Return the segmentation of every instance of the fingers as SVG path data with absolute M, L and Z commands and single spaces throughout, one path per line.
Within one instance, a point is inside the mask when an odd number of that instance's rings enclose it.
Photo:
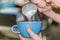
M 20 35 L 19 34 L 19 38 L 22 40 L 25 40 L 25 38 Z
M 42 9 L 39 7 L 37 7 L 40 13 L 41 11 L 42 13 Z
M 42 34 L 40 32 L 39 37 L 42 38 Z
M 51 0 L 46 0 L 46 2 L 51 2 Z
M 35 3 L 36 0 L 31 0 L 31 2 Z
M 32 32 L 32 31 L 29 26 L 28 24 L 27 26 L 27 31 L 31 37 L 31 38 L 35 40 L 39 40 L 40 39 L 39 36 Z
M 36 4 L 40 3 L 39 2 L 39 0 L 32 0 L 30 1 Z
M 30 38 L 24 38 L 23 36 L 19 35 L 19 38 L 22 40 L 33 40 Z
M 43 40 L 47 40 L 47 39 L 44 35 Z
M 41 33 L 39 34 L 39 36 L 32 32 L 32 30 L 30 28 L 29 25 L 27 25 L 27 31 L 31 37 L 31 38 L 25 38 L 23 36 L 20 35 L 19 36 L 21 40 L 32 40 L 33 39 L 33 40 L 41 40 L 46 38 L 42 38 Z M 31 39 L 31 38 L 33 38 Z
M 45 35 L 44 37 L 43 35 L 43 38 L 41 33 L 40 32 L 39 37 L 43 39 L 41 40 L 47 40 Z

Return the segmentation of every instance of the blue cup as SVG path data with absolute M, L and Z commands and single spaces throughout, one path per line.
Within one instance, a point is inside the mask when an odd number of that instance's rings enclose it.
M 12 30 L 13 33 L 21 34 L 23 37 L 28 38 L 30 37 L 26 30 L 26 26 L 29 25 L 30 25 L 31 30 L 38 35 L 40 32 L 42 26 L 42 22 L 38 22 L 34 21 L 32 22 L 18 22 L 17 25 L 13 25 L 11 30 Z M 16 28 L 18 28 L 18 32 L 14 31 L 14 28 L 18 27 Z

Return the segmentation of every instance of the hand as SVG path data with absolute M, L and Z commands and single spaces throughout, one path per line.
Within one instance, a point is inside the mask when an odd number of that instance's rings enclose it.
M 43 0 L 30 0 L 34 3 L 37 4 L 38 9 L 40 12 L 44 12 L 52 8 L 50 7 L 52 6 L 47 6 L 45 1 Z
M 51 2 L 52 6 L 56 8 L 60 8 L 60 0 L 51 0 Z
M 19 36 L 21 40 L 46 40 L 46 37 L 42 37 L 40 32 L 39 36 L 38 34 L 37 36 L 35 33 L 33 33 L 29 26 L 28 24 L 27 27 L 27 31 L 29 34 L 31 38 L 25 38 L 20 35 Z

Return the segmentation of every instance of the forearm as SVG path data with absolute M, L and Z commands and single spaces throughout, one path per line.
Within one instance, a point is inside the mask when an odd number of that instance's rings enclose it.
M 60 14 L 58 14 L 51 10 L 47 11 L 42 13 L 44 14 L 51 18 L 58 23 L 60 23 Z

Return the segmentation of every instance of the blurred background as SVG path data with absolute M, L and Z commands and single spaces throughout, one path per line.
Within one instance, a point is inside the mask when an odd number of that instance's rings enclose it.
M 41 13 L 40 15 L 40 12 L 37 12 L 37 14 L 39 14 L 38 16 L 36 16 L 38 20 L 43 22 L 43 25 L 42 25 L 41 31 L 43 36 L 46 36 L 47 40 L 60 40 L 60 24 L 57 23 L 50 18 Z M 11 32 L 11 26 L 16 24 L 16 16 L 15 15 L 6 15 L 5 14 L 3 15 L 3 14 L 0 14 L 0 40 L 19 40 L 18 34 L 15 34 L 15 33 Z M 24 4 L 22 1 L 21 5 L 18 3 L 18 1 L 15 2 L 15 6 L 16 6 L 16 8 L 19 8 L 20 9 L 22 8 L 22 5 Z M 60 11 L 59 11 L 60 9 L 55 9 L 55 8 L 52 8 L 52 10 L 54 10 L 56 12 L 60 13 Z M 0 10 L 3 9 L 3 7 L 1 7 L 1 5 L 0 5 Z M 19 12 L 22 12 L 19 10 Z M 1 3 L 0 4 L 1 4 Z M 17 3 L 17 4 L 16 3 Z M 18 5 L 17 4 L 18 4 Z M 22 18 L 22 17 L 21 18 Z

